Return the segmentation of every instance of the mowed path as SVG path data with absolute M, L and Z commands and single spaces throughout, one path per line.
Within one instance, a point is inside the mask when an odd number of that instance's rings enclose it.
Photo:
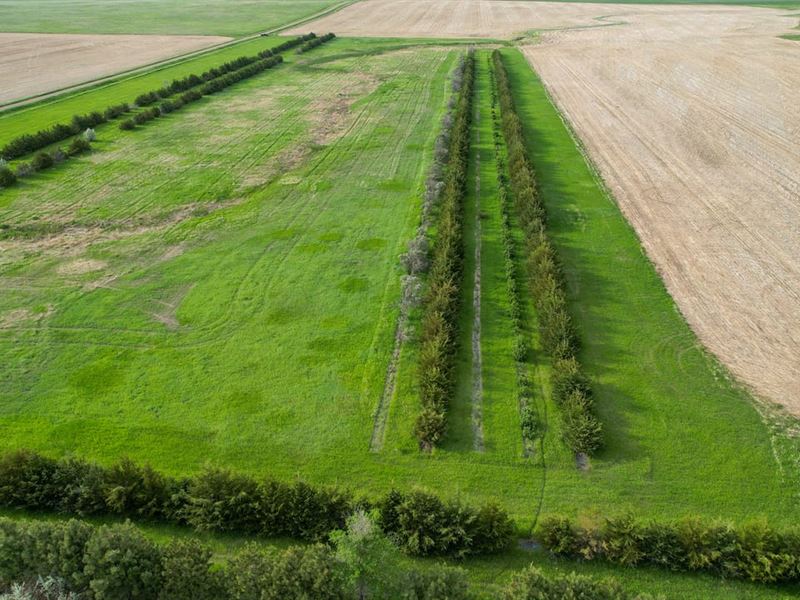
M 0 88 L 0 104 L 48 92 L 95 79 L 224 42 L 231 38 L 217 36 L 155 35 L 80 35 L 13 33 L 0 33 L 0 81 L 5 82 Z
M 540 41 L 523 49 L 577 134 L 639 236 L 683 314 L 699 337 L 737 376 L 760 394 L 800 414 L 800 245 L 800 102 L 796 101 L 800 83 L 800 43 L 779 38 L 798 23 L 787 11 L 743 7 L 591 4 L 474 0 L 451 2 L 366 0 L 309 26 L 345 34 L 374 35 L 511 37 L 540 29 Z

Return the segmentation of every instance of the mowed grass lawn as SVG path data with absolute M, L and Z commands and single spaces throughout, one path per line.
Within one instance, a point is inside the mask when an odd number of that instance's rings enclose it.
M 302 19 L 340 3 L 335 0 L 227 0 L 223 2 L 212 0 L 83 0 L 0 0 L 0 31 L 9 32 L 110 34 L 114 33 L 155 34 L 197 34 L 239 36 L 270 29 Z

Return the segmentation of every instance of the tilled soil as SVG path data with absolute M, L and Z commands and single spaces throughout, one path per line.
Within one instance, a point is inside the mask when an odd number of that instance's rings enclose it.
M 215 36 L 114 35 L 76 35 L 54 34 L 0 33 L 0 81 L 5 82 L 0 88 L 0 104 L 64 88 L 207 47 L 226 41 L 231 38 Z

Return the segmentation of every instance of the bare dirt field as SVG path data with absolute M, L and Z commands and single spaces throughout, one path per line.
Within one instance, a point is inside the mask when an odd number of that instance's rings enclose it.
M 663 7 L 661 13 L 630 14 L 622 26 L 547 33 L 539 44 L 524 51 L 585 146 L 656 265 L 676 303 L 700 338 L 737 376 L 761 394 L 800 414 L 800 103 L 796 98 L 800 85 L 800 43 L 778 38 L 797 22 L 774 11 L 719 9 L 712 15 L 705 11 Z
M 491 1 L 366 0 L 309 25 L 340 34 L 393 36 L 509 37 L 536 29 L 542 36 L 523 50 L 578 135 L 662 275 L 671 294 L 698 336 L 735 374 L 759 394 L 776 401 L 800 415 L 800 104 L 800 43 L 778 38 L 797 25 L 798 18 L 780 10 L 717 6 L 618 5 Z
M 0 89 L 0 104 L 67 87 L 224 42 L 231 38 L 215 36 L 112 35 L 76 35 L 52 34 L 0 33 L 0 80 L 5 83 Z

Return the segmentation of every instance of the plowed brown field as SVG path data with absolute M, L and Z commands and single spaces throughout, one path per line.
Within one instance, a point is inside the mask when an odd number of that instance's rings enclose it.
M 341 34 L 395 36 L 507 37 L 535 29 L 544 30 L 538 43 L 523 49 L 577 134 L 655 263 L 676 303 L 700 338 L 738 377 L 762 396 L 775 400 L 800 416 L 800 99 L 800 43 L 779 38 L 798 23 L 784 11 L 741 7 L 573 4 L 479 0 L 433 2 L 420 0 L 365 0 L 306 27 Z
M 0 104 L 40 94 L 89 81 L 223 42 L 231 38 L 215 36 L 112 35 L 75 35 L 53 34 L 0 33 L 0 81 L 5 83 L 0 88 Z

